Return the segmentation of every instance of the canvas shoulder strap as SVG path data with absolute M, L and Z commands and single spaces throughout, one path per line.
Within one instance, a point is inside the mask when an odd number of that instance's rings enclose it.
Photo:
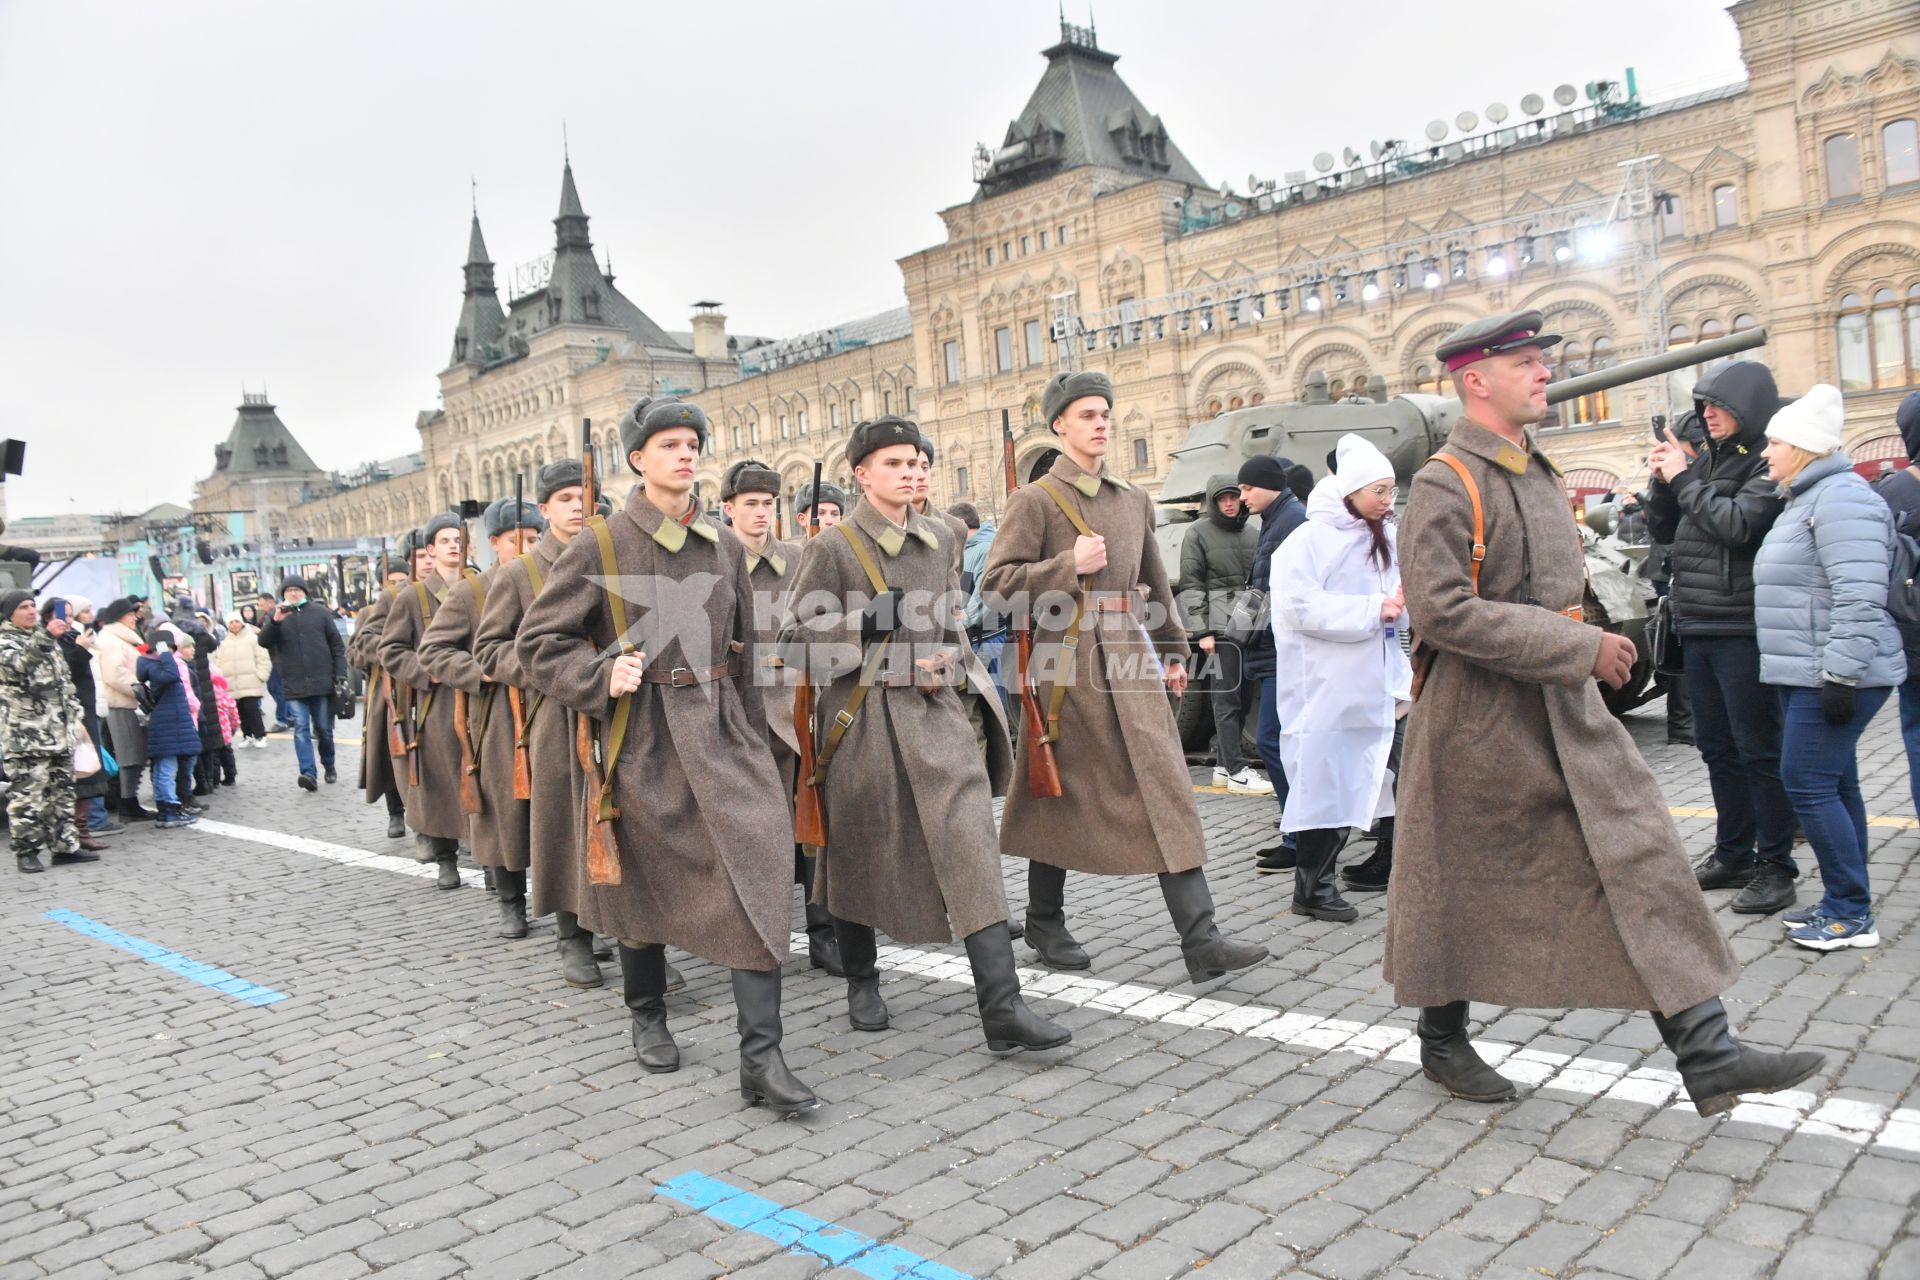
M 544 695 L 535 690 L 526 694 L 526 710 L 521 723 L 519 738 L 520 745 L 524 745 L 527 731 L 544 701 Z M 538 562 L 538 554 L 529 553 L 521 558 L 529 578 L 533 595 L 536 599 L 544 589 L 544 576 Z
M 816 786 L 824 784 L 831 761 L 869 693 L 874 675 L 888 648 L 886 640 L 869 645 L 865 655 L 860 679 L 835 717 L 817 754 L 813 781 Z M 849 524 L 843 522 L 832 530 L 840 532 L 850 545 L 876 596 L 886 593 L 889 588 L 871 550 Z
M 600 553 L 604 590 L 616 631 L 616 642 L 622 655 L 632 653 L 626 603 L 614 586 L 618 579 L 617 562 L 610 530 L 604 517 L 595 516 L 589 523 Z M 612 716 L 606 750 L 600 766 L 601 788 L 599 821 L 611 821 L 614 816 L 612 778 L 626 738 L 631 716 L 632 692 L 618 697 Z
M 1473 522 L 1473 538 L 1470 550 L 1471 556 L 1470 575 L 1474 594 L 1478 595 L 1482 563 L 1486 554 L 1483 502 L 1478 485 L 1462 460 L 1450 454 L 1442 452 L 1433 455 L 1431 460 L 1443 462 L 1457 474 L 1462 482 L 1471 505 Z
M 1085 625 L 1086 599 L 1090 586 L 1090 577 L 1081 576 L 1075 606 L 1075 613 L 1067 632 L 1061 642 L 1069 657 L 1069 664 L 1077 662 L 1077 652 Z M 1035 482 L 1052 499 L 1080 536 L 1087 537 L 1097 536 L 1076 507 L 1049 477 L 1043 477 Z M 1046 742 L 1055 743 L 1060 739 L 1060 719 L 1069 681 L 1064 674 L 1054 684 L 1048 695 Z

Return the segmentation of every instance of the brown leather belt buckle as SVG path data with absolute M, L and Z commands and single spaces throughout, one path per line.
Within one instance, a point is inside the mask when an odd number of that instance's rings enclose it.
M 1130 594 L 1126 595 L 1099 597 L 1092 602 L 1092 606 L 1097 612 L 1120 613 L 1133 613 L 1137 598 Z

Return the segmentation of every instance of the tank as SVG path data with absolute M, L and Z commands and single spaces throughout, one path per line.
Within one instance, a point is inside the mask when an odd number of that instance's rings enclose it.
M 1309 375 L 1304 401 L 1261 405 L 1230 411 L 1190 428 L 1161 487 L 1156 538 L 1173 585 L 1178 588 L 1181 542 L 1194 518 L 1212 476 L 1236 473 L 1244 460 L 1261 454 L 1283 456 L 1309 469 L 1317 481 L 1327 473 L 1326 458 L 1342 434 L 1360 433 L 1392 462 L 1404 498 L 1414 473 L 1444 444 L 1462 413 L 1458 399 L 1419 393 L 1386 396 L 1382 379 L 1371 379 L 1368 396 L 1331 400 L 1324 374 Z M 1589 579 L 1615 601 L 1601 625 L 1629 636 L 1641 654 L 1632 677 L 1622 690 L 1602 689 L 1610 709 L 1620 715 L 1660 692 L 1643 639 L 1652 593 L 1644 578 L 1645 548 L 1640 548 L 1634 573 L 1624 576 L 1618 560 L 1628 549 L 1611 535 L 1586 526 Z M 1549 406 L 1764 346 L 1768 329 L 1760 327 L 1618 364 L 1548 385 Z M 1186 698 L 1176 712 L 1187 751 L 1203 750 L 1213 731 L 1201 698 Z

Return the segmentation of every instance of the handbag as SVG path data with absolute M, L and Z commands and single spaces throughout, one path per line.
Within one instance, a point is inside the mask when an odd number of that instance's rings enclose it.
M 343 679 L 335 682 L 330 695 L 330 708 L 332 716 L 335 720 L 350 720 L 355 718 L 357 714 L 356 701 L 349 683 Z
M 1659 598 L 1648 621 L 1646 632 L 1648 646 L 1656 671 L 1670 675 L 1684 675 L 1684 654 L 1681 636 L 1674 624 L 1671 594 Z
M 1270 627 L 1270 605 L 1269 592 L 1264 589 L 1250 586 L 1242 589 L 1234 601 L 1223 634 L 1232 643 L 1244 647 Z

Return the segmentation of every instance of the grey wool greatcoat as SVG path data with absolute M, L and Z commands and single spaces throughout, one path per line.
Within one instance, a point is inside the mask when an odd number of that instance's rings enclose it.
M 793 721 L 794 692 L 798 673 L 778 662 L 775 642 L 806 544 L 802 541 L 784 541 L 770 538 L 764 555 L 756 555 L 741 542 L 753 598 L 755 646 L 748 651 L 756 681 L 760 684 L 766 711 L 767 735 L 789 800 L 791 804 L 799 743 Z M 728 536 L 741 541 L 729 531 Z
M 1469 999 L 1508 1006 L 1628 1008 L 1677 1013 L 1725 990 L 1738 975 L 1734 959 L 1705 904 L 1658 785 L 1624 727 L 1607 711 L 1592 673 L 1600 642 L 1599 627 L 1556 612 L 1581 603 L 1585 588 L 1584 556 L 1560 477 L 1530 439 L 1524 450 L 1477 424 L 1461 421 L 1443 451 L 1462 459 L 1481 491 L 1486 548 L 1477 597 L 1471 586 L 1472 513 L 1464 484 L 1448 466 L 1430 460 L 1415 476 L 1398 541 L 1411 633 L 1437 652 L 1407 724 L 1399 781 L 1394 872 L 1389 892 L 1384 968 L 1400 1005 L 1425 1007 Z
M 526 802 L 530 860 L 529 890 L 534 915 L 564 911 L 578 915 L 581 884 L 585 881 L 583 844 L 575 813 L 584 800 L 582 777 L 574 749 L 574 711 L 528 689 L 515 638 L 536 595 L 551 580 L 555 564 L 565 546 L 549 528 L 523 557 L 499 565 L 489 586 L 475 635 L 474 652 L 478 665 L 500 685 L 521 689 L 528 744 L 531 800 Z M 509 750 L 505 794 L 511 795 L 512 710 L 503 691 L 484 745 L 491 750 L 496 732 Z M 492 793 L 483 791 L 483 800 L 490 800 Z
M 780 635 L 786 660 L 813 671 L 818 691 L 817 750 L 862 677 L 861 613 L 874 591 L 849 538 L 861 537 L 888 587 L 905 591 L 902 623 L 887 641 L 876 679 L 830 762 L 823 799 L 827 839 L 817 873 L 816 894 L 834 916 L 878 928 L 899 942 L 945 942 L 1006 920 L 1007 910 L 991 807 L 997 781 L 1003 787 L 1011 761 L 1004 731 L 990 736 L 989 761 L 983 761 L 952 680 L 969 652 L 953 606 L 960 597 L 949 532 L 938 520 L 910 512 L 905 535 L 863 499 L 840 525 L 809 543 L 790 596 L 791 614 Z M 935 690 L 920 672 L 914 686 L 888 686 L 885 676 L 915 671 L 915 658 L 947 657 L 946 676 Z
M 750 592 L 742 548 L 698 514 L 689 528 L 665 517 L 636 485 L 624 509 L 607 518 L 633 651 L 644 653 L 650 672 L 701 671 L 732 661 L 734 674 L 681 687 L 647 681 L 633 694 L 625 743 L 613 776 L 621 885 L 592 885 L 581 857 L 578 914 L 584 928 L 621 939 L 668 943 L 724 967 L 766 971 L 788 956 L 793 846 L 790 818 L 767 742 L 763 699 L 744 657 L 753 637 Z M 558 557 L 552 578 L 528 612 L 515 645 L 529 686 L 594 719 L 604 752 L 615 705 L 608 697 L 609 669 L 621 651 L 602 578 L 601 555 L 591 524 Z
M 469 843 L 475 864 L 521 872 L 529 867 L 529 802 L 513 797 L 513 739 L 511 712 L 505 691 L 495 682 L 475 653 L 475 635 L 485 600 L 496 584 L 502 565 L 497 566 L 456 586 L 443 599 L 419 647 L 420 661 L 431 677 L 440 682 L 443 697 L 467 694 L 466 729 L 469 742 L 476 743 L 477 785 L 481 807 L 478 813 L 466 814 Z
M 380 660 L 379 649 L 387 614 L 398 592 L 389 590 L 361 611 L 356 621 L 355 634 L 348 647 L 348 662 L 368 672 L 363 717 L 360 782 L 366 803 L 380 803 L 389 792 L 404 795 L 404 774 L 396 774 L 391 754 L 388 729 L 393 691 Z
M 1023 735 L 1000 831 L 1003 852 L 1091 874 L 1150 874 L 1185 871 L 1204 865 L 1206 845 L 1168 696 L 1150 655 L 1183 661 L 1190 652 L 1156 543 L 1151 500 L 1145 492 L 1110 474 L 1089 475 L 1062 454 L 1050 470 L 1051 481 L 1106 544 L 1108 563 L 1090 579 L 1091 597 L 1063 707 L 1055 753 L 1063 795 L 1035 799 L 1026 781 L 1028 737 Z M 1018 608 L 1023 597 L 1035 611 L 1034 661 L 1043 716 L 1065 649 L 1062 643 L 1072 619 L 1071 598 L 1080 589 L 1074 559 L 1075 528 L 1051 497 L 1031 483 L 1011 493 L 983 575 L 983 592 L 999 594 Z M 1095 610 L 1093 600 L 1131 597 L 1131 610 Z
M 437 571 L 399 592 L 387 612 L 378 651 L 382 665 L 395 681 L 402 714 L 413 721 L 420 784 L 412 785 L 407 762 L 395 762 L 396 771 L 404 784 L 406 821 L 421 836 L 455 840 L 467 836 L 467 824 L 459 804 L 460 749 L 454 729 L 454 689 L 433 682 L 417 651 L 426 630 L 451 588 Z

